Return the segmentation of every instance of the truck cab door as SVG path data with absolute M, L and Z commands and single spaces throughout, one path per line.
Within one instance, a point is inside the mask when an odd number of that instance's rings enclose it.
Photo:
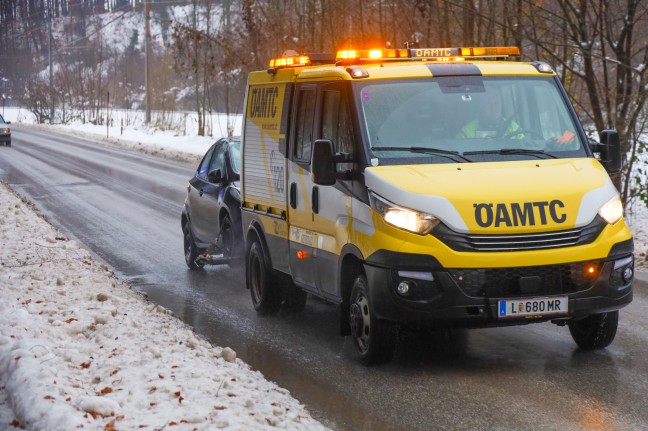
M 313 84 L 303 84 L 297 88 L 297 110 L 293 118 L 292 150 L 290 166 L 288 170 L 290 239 L 290 262 L 293 279 L 306 289 L 332 299 L 339 298 L 337 278 L 339 257 L 343 246 L 348 242 L 351 213 L 351 182 L 340 181 L 332 186 L 321 186 L 314 184 L 311 178 L 311 161 L 312 143 L 317 139 L 327 139 L 332 141 L 336 152 L 352 153 L 353 137 L 350 110 L 344 84 L 340 82 Z M 339 171 L 349 169 L 348 164 L 338 164 Z
M 311 200 L 313 185 L 310 176 L 310 160 L 313 137 L 317 96 L 317 86 L 313 84 L 302 84 L 297 87 L 296 96 L 296 108 L 293 112 L 290 152 L 287 171 L 288 198 L 289 242 L 289 262 L 293 281 L 306 290 L 316 293 L 315 272 L 313 253 L 317 238 L 313 229 L 313 214 Z

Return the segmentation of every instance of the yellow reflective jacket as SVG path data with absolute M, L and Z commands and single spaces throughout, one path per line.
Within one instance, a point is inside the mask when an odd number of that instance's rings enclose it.
M 463 126 L 457 136 L 460 139 L 482 137 L 494 137 L 512 139 L 524 139 L 524 133 L 514 133 L 521 128 L 514 120 L 505 121 L 499 128 L 500 130 L 494 130 L 495 134 L 494 136 L 478 136 L 478 131 L 482 131 L 485 130 L 490 132 L 492 130 L 492 126 L 488 126 L 487 128 L 480 128 L 480 123 L 479 119 L 476 119 Z M 509 126 L 502 133 L 500 131 L 507 121 Z

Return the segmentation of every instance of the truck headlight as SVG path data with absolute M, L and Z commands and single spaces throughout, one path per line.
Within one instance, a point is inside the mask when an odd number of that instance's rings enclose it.
M 426 235 L 439 223 L 438 219 L 429 214 L 410 209 L 404 208 L 392 203 L 373 193 L 369 193 L 370 199 L 371 207 L 380 214 L 381 214 L 386 222 L 398 228 L 421 235 Z
M 622 218 L 623 214 L 623 208 L 621 200 L 618 194 L 599 209 L 598 214 L 609 224 L 613 224 Z

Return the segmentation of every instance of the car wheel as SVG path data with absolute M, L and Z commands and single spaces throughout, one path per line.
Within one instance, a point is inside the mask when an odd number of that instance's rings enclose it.
M 188 267 L 192 270 L 197 270 L 203 268 L 204 263 L 197 263 L 196 260 L 200 253 L 193 239 L 190 228 L 189 221 L 183 226 L 184 250 L 185 260 Z
M 239 268 L 243 262 L 240 250 L 241 248 L 240 243 L 242 238 L 240 236 L 238 243 L 233 225 L 233 224 L 229 215 L 225 215 L 221 223 L 220 230 L 222 249 L 224 257 L 230 258 L 229 266 L 233 268 Z
M 281 307 L 282 299 L 282 286 L 279 280 L 270 271 L 267 267 L 262 247 L 258 241 L 254 241 L 251 245 L 246 260 L 246 283 L 251 293 L 252 302 L 255 309 L 258 313 L 268 315 L 277 313 Z
M 355 281 L 351 293 L 349 312 L 351 334 L 361 362 L 365 365 L 373 365 L 386 362 L 392 358 L 396 343 L 397 335 L 396 325 L 391 322 L 378 320 L 373 313 L 368 293 L 368 284 L 364 275 L 359 275 Z
M 7 147 L 11 147 L 11 141 L 8 141 L 6 144 Z
M 581 349 L 588 350 L 601 349 L 610 345 L 613 341 L 617 332 L 619 311 L 613 311 L 611 312 L 591 315 L 583 319 L 569 321 L 568 326 L 572 337 L 576 343 Z

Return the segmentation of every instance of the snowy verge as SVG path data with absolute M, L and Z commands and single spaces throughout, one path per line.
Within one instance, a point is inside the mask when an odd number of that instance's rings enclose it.
M 277 428 L 303 430 L 325 429 L 285 390 L 270 382 L 239 359 L 232 349 L 212 346 L 164 308 L 150 303 L 114 277 L 109 267 L 94 260 L 88 252 L 49 225 L 29 204 L 0 184 L 0 370 L 0 429 L 59 430 L 89 429 L 94 430 L 149 430 L 266 429 Z
M 101 126 L 78 127 L 58 125 L 44 125 L 24 123 L 15 129 L 28 128 L 45 131 L 51 131 L 53 127 L 58 133 L 80 138 L 101 144 L 125 149 L 170 160 L 197 166 L 204 154 L 217 139 L 209 137 L 185 137 L 181 138 L 159 134 L 153 134 L 149 135 L 143 132 L 137 132 L 131 131 L 120 137 L 116 135 L 108 135 L 100 133 Z

